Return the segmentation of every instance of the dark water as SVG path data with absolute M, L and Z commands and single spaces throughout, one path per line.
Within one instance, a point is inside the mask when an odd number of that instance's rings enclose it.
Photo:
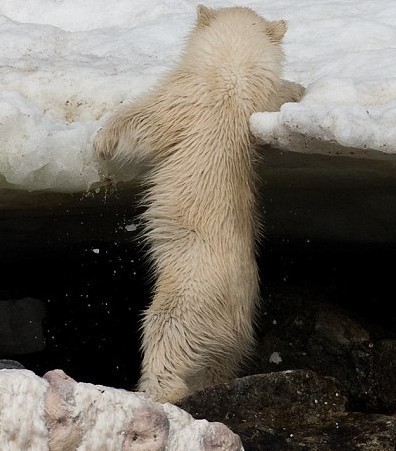
M 148 268 L 139 238 L 140 226 L 136 216 L 138 212 L 136 205 L 115 196 L 99 201 L 75 196 L 49 204 L 38 203 L 36 208 L 22 213 L 11 208 L 2 211 L 0 218 L 0 271 L 1 275 L 0 302 L 28 297 L 39 299 L 44 307 L 42 330 L 44 340 L 41 349 L 34 352 L 25 352 L 23 346 L 12 353 L 0 353 L 0 358 L 15 359 L 40 375 L 51 369 L 60 368 L 76 380 L 131 389 L 137 381 L 140 362 L 138 325 L 140 313 L 149 302 L 151 287 Z M 324 240 L 305 224 L 307 232 L 304 238 L 278 233 L 271 196 L 265 202 L 267 235 L 260 248 L 259 264 L 262 281 L 263 302 L 279 289 L 291 296 L 302 287 L 306 293 L 320 293 L 329 302 L 338 303 L 358 315 L 377 324 L 387 338 L 396 337 L 394 273 L 396 253 L 396 245 L 387 243 L 348 242 Z M 21 312 L 21 322 L 18 326 L 22 332 L 29 327 L 29 318 L 23 320 Z M 298 215 L 304 225 L 304 212 L 300 209 Z M 4 319 L 0 318 L 0 327 L 6 327 Z M 29 203 L 36 202 L 31 197 Z
M 127 230 L 125 226 L 136 223 L 136 209 L 126 205 L 122 208 L 118 205 L 116 194 L 108 203 L 104 198 L 97 201 L 79 196 L 72 196 L 57 203 L 43 206 L 39 205 L 36 210 L 22 215 L 11 210 L 0 215 L 0 269 L 2 276 L 0 291 L 0 302 L 29 298 L 40 299 L 45 311 L 41 327 L 45 342 L 42 350 L 26 354 L 23 348 L 30 348 L 26 340 L 36 340 L 35 334 L 21 339 L 21 347 L 17 352 L 0 354 L 0 358 L 14 359 L 40 375 L 51 369 L 60 368 L 76 380 L 131 389 L 136 382 L 140 362 L 138 325 L 140 313 L 150 296 L 149 270 L 144 258 L 137 230 Z M 29 328 L 30 321 L 21 302 L 21 322 L 14 318 L 14 324 L 1 326 L 23 331 Z M 123 213 L 125 209 L 133 218 Z
M 14 298 L 32 297 L 43 300 L 46 312 L 43 324 L 45 349 L 37 353 L 2 356 L 17 360 L 40 375 L 51 369 L 60 368 L 77 380 L 132 389 L 137 380 L 140 360 L 138 325 L 139 314 L 150 299 L 150 283 L 143 257 L 134 246 L 108 245 L 93 242 L 88 245 L 60 248 L 56 253 L 37 256 L 28 256 L 23 261 L 2 268 L 3 280 L 2 293 Z M 259 259 L 263 281 L 262 291 L 264 299 L 280 288 L 291 293 L 302 287 L 306 290 L 320 291 L 331 302 L 337 302 L 372 320 L 396 335 L 395 318 L 392 313 L 394 300 L 393 266 L 389 264 L 395 255 L 378 249 L 364 252 L 352 249 L 347 252 L 323 251 L 312 248 L 308 251 L 267 247 L 267 253 Z
M 103 244 L 92 243 L 92 247 L 74 245 L 72 249 L 61 249 L 52 255 L 28 258 L 14 266 L 9 266 L 2 272 L 6 280 L 13 281 L 16 287 L 8 286 L 8 293 L 13 298 L 33 297 L 43 301 L 46 313 L 43 322 L 43 330 L 46 346 L 44 350 L 30 355 L 12 355 L 7 358 L 14 358 L 40 375 L 51 369 L 61 368 L 76 380 L 128 388 L 136 381 L 136 375 L 139 363 L 137 325 L 139 312 L 148 296 L 144 282 L 145 277 L 136 253 L 132 250 Z M 93 249 L 100 249 L 99 254 L 94 253 Z

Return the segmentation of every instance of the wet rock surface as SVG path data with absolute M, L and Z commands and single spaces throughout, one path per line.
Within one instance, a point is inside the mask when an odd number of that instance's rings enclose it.
M 0 370 L 3 369 L 24 369 L 24 366 L 18 362 L 14 360 L 2 359 L 0 361 Z
M 396 413 L 396 343 L 395 332 L 391 324 L 388 329 L 367 317 L 363 317 L 342 306 L 328 302 L 323 296 L 302 290 L 293 295 L 279 291 L 274 294 L 260 323 L 260 338 L 254 361 L 247 371 L 251 373 L 257 373 L 301 368 L 310 369 L 324 376 L 331 376 L 338 380 L 347 396 L 349 408 L 366 412 Z M 274 362 L 274 354 L 279 358 Z
M 248 376 L 214 388 L 198 392 L 183 400 L 178 405 L 189 412 L 196 418 L 204 418 L 225 423 L 235 432 L 239 434 L 246 450 L 343 450 L 394 451 L 396 443 L 396 417 L 377 414 L 366 414 L 346 411 L 347 400 L 339 383 L 331 378 L 321 377 L 312 372 L 304 370 L 297 370 Z

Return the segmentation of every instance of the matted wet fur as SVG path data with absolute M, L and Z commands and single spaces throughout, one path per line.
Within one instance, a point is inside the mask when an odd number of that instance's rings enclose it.
M 247 8 L 237 7 L 214 10 L 200 5 L 197 10 L 197 24 L 188 39 L 179 63 L 166 75 L 158 86 L 139 99 L 118 109 L 96 136 L 94 146 L 99 156 L 132 162 L 151 161 L 152 167 L 148 174 L 149 187 L 146 196 L 148 207 L 144 214 L 146 233 L 156 281 L 152 302 L 144 314 L 142 344 L 144 354 L 139 389 L 149 393 L 155 400 L 173 402 L 198 389 L 226 381 L 235 376 L 242 363 L 252 350 L 254 343 L 253 325 L 259 294 L 255 249 L 258 226 L 255 199 L 256 186 L 254 165 L 256 157 L 249 125 L 250 114 L 259 111 L 277 111 L 284 102 L 299 100 L 303 93 L 301 86 L 281 79 L 283 54 L 280 43 L 287 29 L 286 21 L 268 21 Z

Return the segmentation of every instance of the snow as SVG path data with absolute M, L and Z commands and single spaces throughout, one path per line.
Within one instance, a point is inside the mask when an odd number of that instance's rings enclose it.
M 108 169 L 93 155 L 92 138 L 107 114 L 121 101 L 133 98 L 149 88 L 176 61 L 186 34 L 195 21 L 195 8 L 199 1 L 150 0 L 145 2 L 133 0 L 28 0 L 0 0 L 0 187 L 71 192 L 86 190 L 102 180 Z M 284 41 L 286 56 L 285 77 L 308 87 L 301 104 L 285 104 L 279 113 L 255 113 L 251 119 L 251 129 L 260 141 L 291 150 L 306 152 L 322 152 L 319 143 L 337 143 L 346 148 L 357 148 L 355 154 L 363 156 L 370 150 L 377 155 L 396 154 L 396 3 L 392 0 L 301 0 L 217 1 L 205 2 L 212 7 L 240 5 L 251 7 L 268 19 L 287 19 L 290 26 Z M 124 171 L 118 178 L 133 177 L 133 172 Z
M 269 360 L 270 363 L 280 364 L 282 361 L 282 360 L 281 356 L 279 352 L 274 352 L 270 355 Z
M 14 451 L 29 450 L 33 451 L 60 450 L 130 450 L 151 451 L 161 449 L 199 451 L 211 449 L 226 449 L 232 451 L 243 451 L 240 438 L 223 424 L 204 420 L 195 420 L 190 414 L 174 405 L 168 403 L 162 404 L 152 401 L 146 394 L 74 381 L 61 370 L 48 371 L 42 378 L 27 370 L 1 369 L 0 374 L 0 441 L 2 451 Z

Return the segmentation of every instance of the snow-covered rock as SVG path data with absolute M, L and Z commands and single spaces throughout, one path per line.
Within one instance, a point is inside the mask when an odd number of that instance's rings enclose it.
M 90 451 L 158 451 L 162 450 L 217 451 L 238 451 L 243 450 L 240 439 L 224 425 L 220 423 L 211 423 L 205 420 L 195 420 L 186 412 L 173 405 L 156 403 L 144 394 L 85 383 L 78 383 L 59 370 L 50 371 L 42 378 L 27 370 L 5 370 L 0 370 L 0 448 L 4 451 L 28 450 L 33 451 L 56 451 L 67 450 Z

